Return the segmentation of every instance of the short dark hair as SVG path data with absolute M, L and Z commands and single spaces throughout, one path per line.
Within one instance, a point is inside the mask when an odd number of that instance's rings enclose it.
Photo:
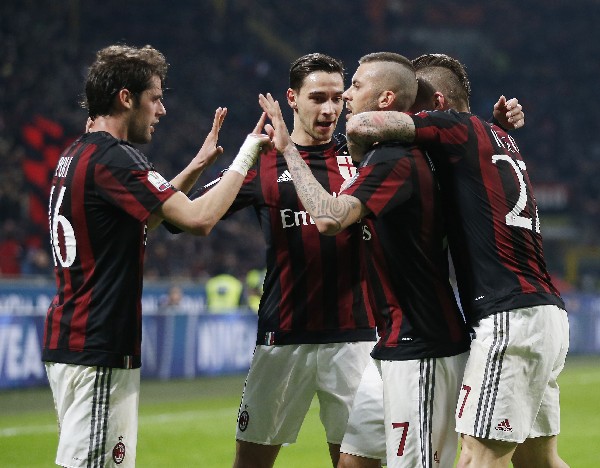
M 363 56 L 358 61 L 360 65 L 371 63 L 386 63 L 392 65 L 382 68 L 382 75 L 378 80 L 379 92 L 387 90 L 394 92 L 396 99 L 394 100 L 392 110 L 405 111 L 409 109 L 413 103 L 417 92 L 417 81 L 414 67 L 411 60 L 399 54 L 391 52 L 375 52 Z
M 413 60 L 413 64 L 420 78 L 422 75 L 434 87 L 442 92 L 446 98 L 455 103 L 462 103 L 468 105 L 471 94 L 471 88 L 465 66 L 457 60 L 445 54 L 424 54 Z
M 158 76 L 164 86 L 168 65 L 163 54 L 149 45 L 138 48 L 125 45 L 112 45 L 97 51 L 95 60 L 89 69 L 85 85 L 85 100 L 81 103 L 88 111 L 89 117 L 94 118 L 100 115 L 109 115 L 112 109 L 114 98 L 121 89 L 128 89 L 135 97 L 150 87 L 152 77 Z
M 344 77 L 344 70 L 343 63 L 339 60 L 325 54 L 319 53 L 312 53 L 303 56 L 294 61 L 291 65 L 289 73 L 289 87 L 297 92 L 302 87 L 304 80 L 309 74 L 320 71 L 328 73 L 337 73 Z
M 406 67 L 410 70 L 414 70 L 414 66 L 411 60 L 399 54 L 391 52 L 375 52 L 362 56 L 358 61 L 359 64 L 367 63 L 372 62 L 392 62 L 397 63 Z

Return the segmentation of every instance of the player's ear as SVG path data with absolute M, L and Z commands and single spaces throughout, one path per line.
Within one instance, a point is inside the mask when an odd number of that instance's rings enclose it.
M 295 91 L 290 88 L 287 89 L 286 95 L 289 106 L 295 111 L 297 110 L 296 94 Z
M 134 100 L 134 96 L 128 89 L 124 88 L 117 93 L 114 101 L 114 105 L 119 109 L 129 109 L 133 108 Z
M 446 101 L 444 95 L 440 92 L 436 91 L 433 96 L 434 102 L 434 109 L 437 110 L 444 110 L 446 105 Z
M 380 109 L 389 109 L 392 105 L 395 100 L 396 100 L 396 96 L 394 92 L 389 90 L 387 90 L 382 92 L 379 96 L 378 100 L 378 104 Z

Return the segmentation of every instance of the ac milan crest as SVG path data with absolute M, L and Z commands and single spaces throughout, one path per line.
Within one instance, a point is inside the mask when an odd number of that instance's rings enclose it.
M 339 170 L 342 177 L 346 180 L 351 178 L 355 175 L 357 171 L 355 166 L 350 156 L 348 155 L 336 155 Z
M 115 445 L 112 451 L 112 456 L 113 460 L 117 465 L 122 463 L 124 460 L 126 452 L 126 448 L 123 442 L 122 441 L 123 437 L 121 435 L 119 438 L 119 442 Z
M 249 413 L 245 410 L 240 413 L 238 420 L 238 425 L 239 429 L 243 432 L 247 429 L 249 421 Z

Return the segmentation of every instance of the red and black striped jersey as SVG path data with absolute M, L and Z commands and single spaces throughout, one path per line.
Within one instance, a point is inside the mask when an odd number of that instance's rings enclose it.
M 263 295 L 259 306 L 257 344 L 288 344 L 375 341 L 375 331 L 373 318 L 365 303 L 360 280 L 360 228 L 358 224 L 333 237 L 321 235 L 307 211 L 300 202 L 284 157 L 274 150 L 259 158 L 257 167 L 249 172 L 229 214 L 248 206 L 254 206 L 266 243 L 266 272 Z M 317 180 L 329 193 L 337 194 L 342 183 L 355 174 L 356 169 L 346 149 L 345 137 L 337 134 L 329 144 L 297 148 Z
M 416 143 L 426 150 L 433 160 L 445 195 L 450 249 L 455 268 L 462 307 L 471 323 L 493 313 L 536 305 L 551 304 L 564 308 L 564 303 L 552 282 L 545 263 L 538 211 L 526 165 L 514 139 L 499 127 L 486 122 L 473 114 L 450 111 L 422 112 L 412 116 L 416 127 Z
M 141 366 L 141 304 L 143 261 L 146 237 L 146 222 L 151 213 L 177 191 L 152 168 L 145 155 L 125 141 L 119 140 L 104 132 L 94 132 L 83 135 L 61 154 L 53 179 L 49 204 L 50 237 L 55 266 L 57 292 L 48 310 L 44 332 L 42 360 L 47 361 L 96 366 L 134 368 Z
M 469 348 L 470 338 L 466 324 L 455 299 L 449 280 L 449 263 L 440 192 L 429 161 L 423 153 L 415 147 L 409 149 L 395 142 L 386 142 L 367 153 L 355 180 L 342 192 L 359 199 L 371 212 L 364 220 L 362 254 L 370 299 L 377 318 L 380 339 L 372 353 L 374 359 L 401 360 L 451 356 L 464 352 Z

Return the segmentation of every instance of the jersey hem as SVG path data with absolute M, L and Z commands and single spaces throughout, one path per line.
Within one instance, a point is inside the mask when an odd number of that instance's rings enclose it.
M 42 353 L 42 361 L 87 366 L 101 366 L 115 368 L 132 369 L 141 367 L 141 356 L 121 355 L 108 355 L 99 350 L 77 352 L 62 350 L 52 350 L 44 349 Z
M 478 321 L 484 318 L 497 313 L 507 311 L 536 306 L 549 305 L 554 305 L 564 310 L 566 309 L 565 304 L 562 298 L 553 294 L 545 293 L 531 293 L 527 294 L 522 294 L 514 296 L 506 296 L 499 299 L 482 304 L 478 304 L 473 308 L 474 312 L 470 322 Z
M 364 330 L 358 330 L 316 333 L 314 332 L 281 332 L 283 331 L 272 332 L 261 330 L 258 331 L 256 345 L 277 345 L 300 344 L 319 344 L 349 342 L 376 341 L 375 329 L 366 329 Z

